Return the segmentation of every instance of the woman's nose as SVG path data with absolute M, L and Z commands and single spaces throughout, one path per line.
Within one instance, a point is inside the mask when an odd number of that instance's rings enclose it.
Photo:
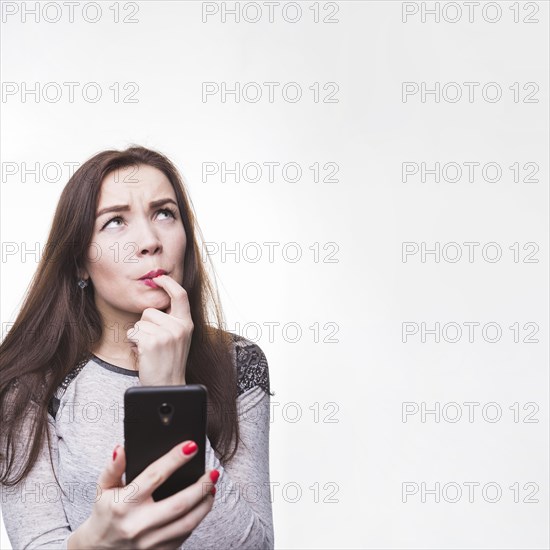
M 146 221 L 140 225 L 139 231 L 136 235 L 136 239 L 137 251 L 139 255 L 148 254 L 154 254 L 160 252 L 162 249 L 162 245 L 159 236 L 152 223 Z

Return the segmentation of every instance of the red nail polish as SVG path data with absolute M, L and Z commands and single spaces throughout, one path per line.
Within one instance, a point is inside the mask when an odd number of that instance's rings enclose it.
M 214 496 L 216 493 L 216 487 L 212 487 L 211 491 L 209 492 Z
M 193 453 L 197 450 L 198 446 L 195 442 L 192 441 L 187 443 L 182 447 L 182 451 L 185 455 L 189 455 Z
M 216 483 L 219 477 L 219 471 L 215 470 L 212 470 L 210 473 L 210 478 L 212 482 Z
M 117 451 L 118 445 L 117 445 L 114 450 L 113 452 L 113 456 L 112 457 L 113 461 L 115 460 L 117 455 Z

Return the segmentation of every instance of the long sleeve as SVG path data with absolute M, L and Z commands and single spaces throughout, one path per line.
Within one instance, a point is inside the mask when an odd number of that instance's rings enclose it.
M 224 466 L 220 463 L 207 438 L 206 451 L 206 469 L 216 469 L 220 472 L 213 508 L 181 547 L 183 550 L 232 548 L 247 549 L 274 549 L 274 536 L 270 485 L 269 460 L 270 396 L 261 385 L 254 385 L 238 396 L 237 406 L 240 434 L 240 442 L 236 455 Z M 256 345 L 255 347 L 263 360 L 263 364 L 267 370 L 266 358 Z
M 72 533 L 61 500 L 61 490 L 55 479 L 50 462 L 47 439 L 45 438 L 38 458 L 33 468 L 26 477 L 15 486 L 8 486 L 0 485 L 2 516 L 11 545 L 14 550 L 33 549 L 46 549 L 67 550 L 67 540 Z M 48 413 L 48 428 L 52 442 L 52 458 L 57 475 L 58 453 L 57 436 L 53 419 Z M 20 455 L 15 456 L 16 471 L 19 471 Z M 21 444 L 27 444 L 23 434 L 17 447 Z M 30 414 L 25 420 L 24 426 L 28 425 Z M 27 432 L 22 429 L 22 434 Z M 3 549 L 8 547 L 3 545 Z

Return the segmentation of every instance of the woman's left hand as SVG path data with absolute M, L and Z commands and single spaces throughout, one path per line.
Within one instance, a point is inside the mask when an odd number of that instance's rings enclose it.
M 154 283 L 165 290 L 170 297 L 171 303 L 166 313 L 154 308 L 146 308 L 143 312 L 141 319 L 127 333 L 128 340 L 134 343 L 133 350 L 137 359 L 140 381 L 142 385 L 175 385 L 186 384 L 185 377 L 187 360 L 191 344 L 192 336 L 194 327 L 190 312 L 190 307 L 186 290 L 171 277 L 167 275 L 162 275 L 154 278 Z

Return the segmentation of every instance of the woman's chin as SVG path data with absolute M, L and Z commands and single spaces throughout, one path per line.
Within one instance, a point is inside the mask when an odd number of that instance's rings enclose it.
M 145 298 L 141 298 L 139 301 L 141 311 L 147 308 L 152 308 L 157 309 L 162 311 L 163 310 L 168 309 L 170 305 L 170 301 L 169 297 L 165 296 L 158 296 L 156 297 L 150 296 Z

